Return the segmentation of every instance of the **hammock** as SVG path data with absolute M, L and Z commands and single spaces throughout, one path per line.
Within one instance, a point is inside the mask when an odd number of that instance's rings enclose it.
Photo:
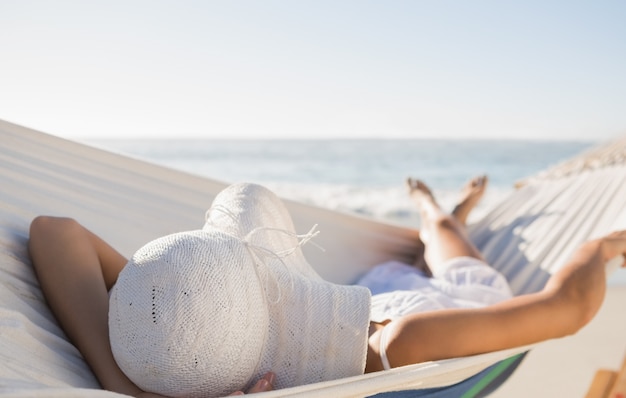
M 71 216 L 98 234 L 128 257 L 145 242 L 163 235 L 202 227 L 205 212 L 214 197 L 226 184 L 125 157 L 0 121 L 0 393 L 18 397 L 112 397 L 120 395 L 99 390 L 99 384 L 75 347 L 68 341 L 46 304 L 29 260 L 26 248 L 30 221 L 39 214 Z M 540 290 L 552 272 L 558 269 L 581 242 L 613 230 L 616 220 L 624 219 L 624 201 L 614 199 L 626 196 L 626 166 L 615 160 L 602 164 L 592 163 L 555 177 L 554 173 L 527 182 L 470 229 L 470 236 L 491 264 L 506 275 L 516 295 Z M 264 397 L 287 396 L 366 396 L 381 393 L 392 396 L 474 396 L 488 392 L 497 380 L 511 372 L 529 347 L 518 348 L 468 357 L 419 364 L 355 377 L 264 393 Z M 351 283 L 373 265 L 391 259 L 412 262 L 417 231 L 411 229 L 289 201 L 285 201 L 299 232 L 317 223 L 321 232 L 316 241 L 326 252 L 304 246 L 307 258 L 323 277 L 337 283 Z

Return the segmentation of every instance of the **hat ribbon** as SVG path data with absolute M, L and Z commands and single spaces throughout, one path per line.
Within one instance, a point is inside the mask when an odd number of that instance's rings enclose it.
M 325 251 L 323 247 L 311 240 L 320 233 L 316 224 L 305 234 L 297 234 L 286 229 L 270 227 L 257 227 L 248 232 L 244 237 L 230 235 L 242 242 L 246 247 L 258 266 L 262 266 L 269 270 L 269 268 L 263 257 L 269 256 L 279 260 L 282 265 L 287 269 L 288 267 L 283 259 L 294 253 L 300 247 L 309 242 L 319 249 Z M 254 236 L 262 231 L 271 231 L 284 234 L 297 239 L 297 243 L 292 247 L 284 250 L 276 251 L 267 247 L 253 243 Z M 257 269 L 255 269 L 258 279 L 262 281 L 267 295 L 271 292 L 270 278 L 276 286 L 277 298 L 269 303 L 274 305 L 279 303 L 282 297 L 282 293 L 280 283 L 274 275 L 269 278 L 260 276 Z M 210 222 L 209 218 L 211 211 L 216 210 L 230 218 L 235 222 L 239 221 L 236 215 L 230 209 L 222 205 L 213 205 L 207 211 L 205 215 L 206 222 Z M 288 272 L 291 289 L 294 289 L 292 273 Z M 266 272 L 266 275 L 272 275 L 272 272 Z
M 296 234 L 291 231 L 283 229 L 270 227 L 259 227 L 255 228 L 242 238 L 238 238 L 246 247 L 258 266 L 262 266 L 269 270 L 268 265 L 263 257 L 272 257 L 278 260 L 287 269 L 289 268 L 283 259 L 294 253 L 299 248 L 308 242 L 310 242 L 321 250 L 325 250 L 323 248 L 311 240 L 320 233 L 316 224 L 305 234 Z M 253 236 L 263 231 L 267 231 L 281 233 L 297 239 L 297 243 L 293 247 L 278 251 L 253 243 Z M 267 294 L 271 291 L 270 280 L 274 282 L 277 294 L 277 298 L 269 303 L 274 305 L 279 303 L 282 297 L 281 285 L 275 276 L 272 276 L 272 272 L 266 272 L 266 275 L 270 275 L 270 278 L 263 278 L 257 273 L 259 280 L 263 280 Z M 290 288 L 293 290 L 294 286 L 293 277 L 291 272 L 286 272 L 289 277 Z

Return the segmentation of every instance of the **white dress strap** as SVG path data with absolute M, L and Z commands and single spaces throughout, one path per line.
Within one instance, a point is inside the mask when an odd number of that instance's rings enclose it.
M 387 343 L 389 332 L 390 329 L 386 327 L 387 325 L 384 326 L 381 332 L 379 349 L 381 361 L 383 366 L 384 370 L 390 370 L 391 368 L 387 355 L 386 351 Z

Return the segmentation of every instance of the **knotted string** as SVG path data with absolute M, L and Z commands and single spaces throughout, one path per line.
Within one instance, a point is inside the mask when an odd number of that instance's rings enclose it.
M 219 204 L 215 205 L 214 203 L 205 213 L 205 222 L 209 222 L 209 218 L 212 211 L 216 210 L 229 217 L 233 221 L 237 222 L 237 216 L 227 207 Z
M 262 281 L 266 294 L 269 299 L 270 284 L 273 280 L 277 294 L 277 299 L 268 302 L 274 305 L 279 303 L 282 297 L 282 293 L 281 286 L 278 279 L 270 269 L 263 257 L 271 257 L 277 259 L 287 271 L 289 278 L 290 288 L 294 290 L 294 283 L 292 273 L 283 259 L 294 253 L 305 244 L 309 242 L 319 249 L 325 251 L 322 247 L 312 240 L 319 232 L 316 224 L 305 234 L 298 234 L 286 229 L 271 227 L 257 227 L 249 231 L 244 237 L 230 235 L 242 242 L 252 257 L 256 266 L 255 271 L 259 280 Z M 264 246 L 253 243 L 254 236 L 263 231 L 280 233 L 296 239 L 296 243 L 292 247 L 278 251 Z M 209 219 L 211 211 L 216 210 L 229 217 L 233 221 L 237 224 L 238 218 L 228 207 L 221 205 L 215 205 L 206 211 L 205 217 L 206 221 L 215 226 Z M 259 273 L 258 267 L 265 267 L 265 274 L 269 277 L 262 277 Z
M 289 269 L 284 259 L 293 254 L 306 243 L 310 242 L 324 252 L 324 249 L 311 240 L 319 234 L 316 223 L 306 234 L 299 235 L 290 230 L 272 227 L 257 227 L 248 232 L 242 238 L 242 233 L 239 223 L 241 218 L 227 207 L 219 204 L 213 206 L 206 212 L 205 217 L 207 223 L 217 228 L 210 216 L 212 211 L 217 211 L 225 215 L 233 221 L 233 227 L 229 232 L 221 230 L 241 242 L 246 248 L 254 263 L 254 270 L 258 280 L 265 292 L 263 296 L 264 306 L 268 308 L 278 305 L 281 301 L 284 289 L 279 280 L 280 274 L 277 269 L 272 271 L 272 267 L 284 267 L 285 273 L 289 280 L 289 287 L 291 291 L 295 290 L 295 280 L 294 271 Z M 296 240 L 292 246 L 277 250 L 271 247 L 271 242 L 265 245 L 255 243 L 255 237 L 262 232 L 272 233 L 285 235 Z M 257 367 L 253 374 L 259 374 L 262 356 L 266 351 L 265 345 L 269 339 L 269 328 L 259 331 L 265 334 L 263 341 L 265 342 L 257 360 Z M 266 262 L 271 258 L 276 260 L 282 265 L 270 265 Z M 273 283 L 274 284 L 276 295 L 274 299 L 270 298 Z
M 263 281 L 264 287 L 269 300 L 271 290 L 270 282 L 274 282 L 275 288 L 277 295 L 276 300 L 270 300 L 269 303 L 275 305 L 281 301 L 282 295 L 281 285 L 275 273 L 271 272 L 264 257 L 271 257 L 277 259 L 280 263 L 287 271 L 286 275 L 289 279 L 290 290 L 294 290 L 293 272 L 289 270 L 287 265 L 283 259 L 292 254 L 303 245 L 319 234 L 316 230 L 317 226 L 315 224 L 307 234 L 299 235 L 288 230 L 269 227 L 258 227 L 249 232 L 241 241 L 246 247 L 253 258 L 257 267 L 265 267 L 267 278 L 262 278 L 256 269 L 258 278 Z M 253 243 L 253 236 L 263 231 L 267 231 L 280 233 L 298 239 L 293 247 L 278 251 L 272 249 L 264 246 Z M 315 246 L 321 249 L 316 243 Z

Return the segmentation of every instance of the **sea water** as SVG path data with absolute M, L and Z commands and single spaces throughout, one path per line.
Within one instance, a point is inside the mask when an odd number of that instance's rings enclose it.
M 254 182 L 264 184 L 283 197 L 335 210 L 350 212 L 374 218 L 417 227 L 419 222 L 416 208 L 407 195 L 405 180 L 409 176 L 423 180 L 430 186 L 443 208 L 450 210 L 456 203 L 460 189 L 470 178 L 482 174 L 489 175 L 489 187 L 482 201 L 470 216 L 469 222 L 477 220 L 512 191 L 516 181 L 539 172 L 577 154 L 594 144 L 587 142 L 490 141 L 425 140 L 134 140 L 106 140 L 89 143 L 177 169 L 227 182 Z
M 87 143 L 173 168 L 225 182 L 255 182 L 265 185 L 283 197 L 314 205 L 414 227 L 420 227 L 417 209 L 408 197 L 405 181 L 408 176 L 423 180 L 431 187 L 437 199 L 444 209 L 451 210 L 458 199 L 460 188 L 472 177 L 482 174 L 489 176 L 489 184 L 485 195 L 468 219 L 470 223 L 478 220 L 513 191 L 515 182 L 538 173 L 592 147 L 594 142 L 465 140 L 232 140 L 98 140 Z M 611 283 L 626 285 L 626 271 L 622 270 L 611 278 Z

